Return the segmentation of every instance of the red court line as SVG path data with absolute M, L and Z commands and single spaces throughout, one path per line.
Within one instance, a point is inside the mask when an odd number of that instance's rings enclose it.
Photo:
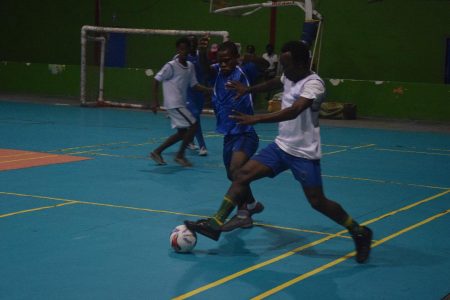
M 19 150 L 9 149 L 0 149 L 0 171 L 17 169 L 48 165 L 53 164 L 58 164 L 79 161 L 91 159 L 91 158 L 77 156 L 65 155 L 52 154 L 43 152 L 35 152 Z

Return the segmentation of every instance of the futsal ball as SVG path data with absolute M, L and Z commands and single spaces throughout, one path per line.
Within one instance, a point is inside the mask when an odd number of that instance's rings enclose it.
M 185 225 L 179 225 L 172 230 L 170 237 L 170 245 L 172 249 L 176 252 L 181 253 L 186 253 L 191 251 L 195 246 L 197 242 L 197 238 L 195 232 L 190 231 Z

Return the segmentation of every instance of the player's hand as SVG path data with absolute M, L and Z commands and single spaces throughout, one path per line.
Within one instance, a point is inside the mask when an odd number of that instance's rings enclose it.
M 210 39 L 210 38 L 209 34 L 206 34 L 206 35 L 201 38 L 200 38 L 198 46 L 199 50 L 204 50 L 206 51 L 208 47 Z
M 213 95 L 214 91 L 214 89 L 209 87 L 204 91 L 204 93 L 206 96 L 210 96 Z
M 236 91 L 236 96 L 233 98 L 237 99 L 246 93 L 248 93 L 248 87 L 240 82 L 238 81 L 227 81 L 225 85 L 225 86 L 227 89 L 231 89 Z
M 157 114 L 158 111 L 160 106 L 159 105 L 158 103 L 154 102 L 150 107 L 150 109 L 154 112 L 152 113 Z
M 230 117 L 229 118 L 236 120 L 237 123 L 241 125 L 252 125 L 257 123 L 254 115 L 248 115 L 238 111 L 233 111 L 233 114 L 228 116 Z

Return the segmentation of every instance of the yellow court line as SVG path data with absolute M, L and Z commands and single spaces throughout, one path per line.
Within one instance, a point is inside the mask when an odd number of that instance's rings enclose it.
M 112 157 L 123 158 L 140 159 L 151 159 L 146 156 L 128 155 L 117 155 L 113 154 L 99 153 L 91 153 L 91 155 L 98 156 L 103 156 Z
M 436 151 L 439 151 L 450 152 L 450 149 L 444 149 L 432 148 L 428 150 Z
M 62 152 L 75 150 L 79 149 L 90 148 L 107 146 L 121 144 L 125 144 L 130 142 L 126 141 L 122 141 L 124 142 L 119 142 L 107 143 L 103 144 L 89 145 L 74 147 L 59 149 L 57 149 L 49 151 L 47 152 Z
M 406 150 L 395 149 L 381 148 L 376 148 L 375 150 L 381 151 L 398 152 L 405 153 L 422 154 L 430 155 L 445 156 L 450 156 L 450 154 L 444 153 L 436 153 L 420 151 Z
M 105 149 L 94 149 L 92 150 L 80 151 L 74 152 L 70 152 L 66 154 L 71 155 L 88 154 L 95 154 L 95 152 L 102 151 Z
M 31 209 L 24 210 L 10 213 L 0 215 L 0 218 L 3 218 L 26 213 L 37 211 L 54 208 L 63 206 L 68 205 L 75 204 L 78 202 L 74 201 L 67 201 L 69 202 L 54 205 L 48 206 L 39 207 Z
M 265 298 L 279 292 L 284 289 L 308 278 L 319 273 L 328 269 L 356 255 L 356 251 L 353 251 L 329 263 L 301 275 L 278 286 L 271 289 L 250 299 L 255 300 L 263 299 Z M 450 209 L 437 214 L 428 218 L 394 233 L 382 239 L 372 243 L 372 249 L 384 243 L 405 233 L 419 227 L 443 216 L 450 213 Z
M 375 179 L 365 178 L 354 177 L 346 176 L 330 175 L 322 174 L 322 177 L 332 178 L 343 179 L 348 179 L 358 181 L 364 181 L 377 183 L 384 184 L 407 185 L 406 186 L 420 187 L 434 189 L 448 190 L 450 187 L 443 187 L 427 185 L 420 184 L 406 183 L 388 180 Z
M 256 270 L 276 262 L 280 261 L 297 253 L 301 251 L 323 243 L 347 232 L 346 229 L 336 233 L 299 247 L 266 261 L 252 266 L 235 273 L 227 276 L 215 281 L 198 288 L 189 292 L 173 298 L 177 300 L 186 299 L 193 296 L 215 287 L 242 276 Z M 387 213 L 362 223 L 362 225 L 367 225 L 388 217 L 392 216 L 400 212 L 405 211 L 414 207 L 420 205 L 438 198 L 450 193 L 450 189 L 445 191 L 398 209 Z
M 317 231 L 302 229 L 295 228 L 282 226 L 275 225 L 262 223 L 256 222 L 252 223 L 256 226 L 258 226 L 270 228 L 279 229 L 283 230 L 300 232 L 309 233 L 320 235 L 322 235 L 331 236 L 335 234 L 331 233 Z M 344 239 L 349 239 L 352 237 L 348 236 L 337 236 Z
M 8 195 L 41 199 L 48 200 L 68 202 L 69 201 L 75 203 L 88 205 L 108 207 L 124 209 L 149 212 L 156 213 L 161 213 L 201 218 L 208 218 L 209 216 L 194 214 L 183 213 L 171 211 L 163 210 L 158 210 L 152 209 L 127 206 L 110 204 L 91 202 L 74 200 L 52 197 L 35 195 L 23 194 L 7 192 L 0 192 L 0 195 Z M 255 222 L 254 225 L 270 228 L 301 232 L 316 234 L 321 235 L 332 236 L 335 234 L 310 230 L 287 227 L 280 226 Z M 343 239 L 347 239 L 350 237 L 344 236 L 338 236 Z
M 329 155 L 344 152 L 351 150 L 361 149 L 364 148 L 373 147 L 377 144 L 368 144 L 364 145 L 351 147 L 345 149 L 339 150 L 328 152 L 323 153 L 323 155 Z
M 161 213 L 177 215 L 196 217 L 204 218 L 208 216 L 194 214 L 190 214 L 171 211 L 164 210 L 160 210 L 145 208 L 133 207 L 129 206 L 109 204 L 92 202 L 74 200 L 54 197 L 43 196 L 17 193 L 5 192 L 0 192 L 0 195 L 8 195 L 22 197 L 27 197 L 40 199 L 67 202 L 73 202 L 73 203 L 89 205 L 106 207 L 119 208 L 138 211 Z

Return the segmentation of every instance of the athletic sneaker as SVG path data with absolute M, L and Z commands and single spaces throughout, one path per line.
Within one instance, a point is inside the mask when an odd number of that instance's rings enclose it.
M 253 226 L 253 220 L 251 216 L 254 214 L 262 212 L 264 209 L 264 205 L 259 202 L 258 201 L 253 209 L 245 210 L 239 210 L 237 214 L 229 221 L 224 224 L 221 228 L 223 232 L 228 232 L 233 230 L 237 228 L 241 228 L 245 229 L 250 228 Z
M 200 148 L 198 152 L 198 155 L 201 156 L 207 156 L 208 152 L 206 148 L 204 146 L 200 147 Z
M 156 153 L 152 152 L 151 151 L 150 156 L 158 165 L 166 165 L 166 163 L 163 159 L 161 155 L 160 155 Z
M 184 157 L 180 158 L 177 157 L 173 160 L 182 166 L 185 167 L 191 167 L 193 166 L 191 162 L 185 158 Z
M 200 220 L 193 222 L 195 221 L 184 221 L 184 223 L 189 230 L 196 232 L 216 241 L 220 238 L 221 230 L 219 230 L 212 228 L 209 224 L 209 220 L 211 219 L 200 219 Z
M 191 150 L 196 150 L 200 148 L 196 145 L 197 144 L 192 143 L 189 143 L 187 146 L 187 148 Z
M 364 263 L 369 257 L 371 249 L 371 245 L 373 233 L 372 230 L 367 227 L 363 226 L 362 225 L 362 230 L 361 232 L 357 234 L 353 234 L 352 237 L 354 241 L 356 250 L 356 261 L 359 263 Z

